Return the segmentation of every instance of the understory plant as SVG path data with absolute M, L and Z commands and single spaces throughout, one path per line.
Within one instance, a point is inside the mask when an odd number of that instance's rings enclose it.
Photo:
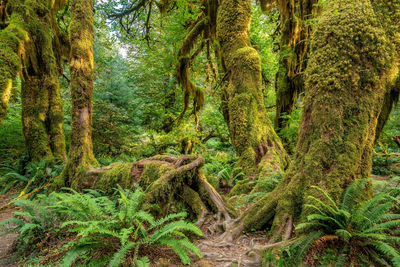
M 200 250 L 188 239 L 187 234 L 203 235 L 201 231 L 193 224 L 185 221 L 186 213 L 182 212 L 169 215 L 157 220 L 142 208 L 142 204 L 145 193 L 139 189 L 133 191 L 118 188 L 115 198 L 104 196 L 98 191 L 90 190 L 84 194 L 68 189 L 68 192 L 52 193 L 48 196 L 40 196 L 38 201 L 30 200 L 18 200 L 14 204 L 22 208 L 23 212 L 17 212 L 14 218 L 1 222 L 4 232 L 18 232 L 18 238 L 17 249 L 21 252 L 25 252 L 24 256 L 30 256 L 26 247 L 32 249 L 34 244 L 43 239 L 56 240 L 57 247 L 46 255 L 46 264 L 50 261 L 56 262 L 61 266 L 74 266 L 79 263 L 84 266 L 119 266 L 124 263 L 133 266 L 149 266 L 149 261 L 140 251 L 144 248 L 150 249 L 159 246 L 168 246 L 176 253 L 184 264 L 190 264 L 189 251 L 201 257 Z M 44 251 L 36 251 L 36 254 L 43 255 Z M 40 248 L 52 246 L 47 245 Z
M 282 258 L 281 265 L 288 266 L 296 266 L 303 261 L 308 266 L 400 266 L 400 254 L 398 249 L 400 244 L 399 230 L 400 224 L 400 214 L 392 212 L 398 201 L 389 194 L 384 193 L 375 195 L 372 199 L 362 201 L 369 182 L 365 180 L 360 180 L 349 185 L 343 194 L 339 205 L 321 188 L 314 186 L 315 191 L 322 197 L 308 196 L 309 204 L 305 206 L 311 211 L 305 222 L 297 225 L 296 229 L 300 234 L 300 238 L 282 251 Z
M 0 177 L 0 185 L 1 193 L 4 194 L 12 188 L 18 188 L 22 190 L 25 195 L 35 190 L 39 192 L 38 188 L 42 188 L 52 180 L 52 179 L 60 174 L 63 168 L 63 164 L 59 161 L 55 160 L 48 160 L 44 159 L 39 162 L 30 162 L 22 171 L 18 171 L 8 167 L 3 167 L 2 170 L 4 174 Z

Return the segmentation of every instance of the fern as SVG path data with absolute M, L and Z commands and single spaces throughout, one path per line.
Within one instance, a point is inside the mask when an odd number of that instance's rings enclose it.
M 298 225 L 296 229 L 304 234 L 304 237 L 294 244 L 289 249 L 291 255 L 286 255 L 287 261 L 293 264 L 298 264 L 307 253 L 312 245 L 318 239 L 313 239 L 312 236 L 319 236 L 332 237 L 339 242 L 334 244 L 338 251 L 335 266 L 343 266 L 355 259 L 361 264 L 370 265 L 385 263 L 390 263 L 394 266 L 400 266 L 400 253 L 395 247 L 400 244 L 400 238 L 395 231 L 400 225 L 400 214 L 395 214 L 391 213 L 397 200 L 388 193 L 379 194 L 369 200 L 361 201 L 362 193 L 369 181 L 361 180 L 349 185 L 343 194 L 340 203 L 337 205 L 333 200 L 325 191 L 318 187 L 312 187 L 321 195 L 320 199 L 313 196 L 308 196 L 308 198 L 313 204 L 306 205 L 312 213 L 307 217 L 307 221 Z M 323 237 L 319 242 L 325 242 Z M 363 253 L 356 253 L 356 251 L 362 251 Z
M 23 210 L 16 212 L 14 218 L 0 222 L 4 232 L 15 232 L 19 234 L 18 239 L 22 241 L 20 249 L 23 254 L 29 255 L 33 244 L 38 242 L 45 236 L 50 234 L 57 238 L 57 232 L 72 232 L 75 238 L 62 250 L 65 254 L 60 266 L 69 266 L 78 260 L 85 265 L 90 266 L 95 262 L 112 266 L 119 266 L 125 262 L 127 255 L 134 255 L 132 260 L 139 266 L 148 266 L 148 260 L 138 257 L 141 248 L 165 245 L 170 246 L 182 260 L 185 265 L 190 262 L 188 252 L 201 256 L 199 249 L 187 238 L 186 233 L 192 233 L 202 235 L 201 231 L 193 224 L 185 221 L 187 214 L 183 212 L 172 214 L 157 220 L 149 213 L 142 209 L 142 202 L 145 194 L 139 189 L 132 191 L 123 189 L 119 187 L 116 191 L 115 198 L 104 196 L 99 192 L 94 190 L 89 190 L 84 193 L 79 193 L 71 189 L 66 189 L 62 192 L 55 192 L 47 196 L 39 195 L 36 201 L 20 199 L 13 203 Z M 102 255 L 101 251 L 108 251 L 107 255 Z M 98 255 L 96 257 L 86 255 Z

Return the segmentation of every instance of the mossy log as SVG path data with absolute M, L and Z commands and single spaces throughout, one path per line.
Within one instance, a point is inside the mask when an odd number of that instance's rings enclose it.
M 341 1 L 328 1 L 319 20 L 312 40 L 310 58 L 306 72 L 306 88 L 300 134 L 294 159 L 280 184 L 275 189 L 260 200 L 235 223 L 231 224 L 226 233 L 220 239 L 226 241 L 238 235 L 244 228 L 260 228 L 272 224 L 272 231 L 284 238 L 290 237 L 293 222 L 300 221 L 306 217 L 309 211 L 304 204 L 309 204 L 308 195 L 318 196 L 320 194 L 310 186 L 317 185 L 329 193 L 335 201 L 339 201 L 341 194 L 348 184 L 357 179 L 370 177 L 374 139 L 376 126 L 386 90 L 386 85 L 394 82 L 398 69 L 395 58 L 394 47 L 390 42 L 369 0 L 343 0 Z M 371 189 L 366 195 L 373 194 Z
M 227 77 L 226 82 L 222 87 L 222 91 L 224 107 L 224 116 L 229 127 L 232 144 L 239 156 L 238 165 L 246 175 L 253 180 L 262 175 L 274 170 L 283 170 L 287 165 L 287 155 L 278 136 L 275 132 L 265 110 L 261 82 L 261 61 L 258 52 L 251 46 L 249 33 L 251 18 L 251 0 L 222 0 L 218 8 L 217 17 L 217 37 L 220 47 L 219 51 L 221 56 L 223 69 Z M 254 184 L 245 183 L 233 188 L 232 194 L 249 192 Z
M 109 166 L 101 168 L 88 169 L 84 181 L 83 188 L 88 188 L 95 189 L 110 193 L 119 185 L 124 188 L 134 189 L 140 186 L 146 193 L 144 203 L 145 207 L 158 216 L 164 216 L 169 213 L 179 211 L 183 209 L 187 210 L 191 219 L 195 220 L 201 225 L 204 221 L 205 215 L 212 213 L 216 213 L 221 220 L 229 220 L 234 217 L 235 213 L 234 211 L 205 179 L 200 168 L 204 165 L 204 160 L 202 156 L 198 155 L 189 155 L 178 158 L 174 158 L 169 156 L 156 156 L 133 163 L 115 163 Z

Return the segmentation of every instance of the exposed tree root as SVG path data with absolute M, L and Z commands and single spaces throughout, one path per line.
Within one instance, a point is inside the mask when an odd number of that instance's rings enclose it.
M 85 187 L 90 188 L 98 189 L 109 192 L 118 184 L 122 187 L 127 188 L 134 188 L 138 186 L 142 187 L 146 193 L 144 203 L 145 207 L 158 215 L 165 215 L 171 212 L 175 212 L 182 208 L 186 208 L 189 213 L 189 217 L 196 220 L 199 227 L 205 222 L 206 214 L 215 213 L 218 219 L 219 224 L 234 217 L 235 213 L 234 209 L 229 207 L 225 201 L 219 194 L 206 180 L 201 172 L 201 168 L 204 164 L 204 158 L 200 155 L 187 155 L 178 158 L 174 158 L 169 156 L 156 156 L 133 163 L 115 163 L 109 166 L 96 169 L 89 169 L 87 172 Z

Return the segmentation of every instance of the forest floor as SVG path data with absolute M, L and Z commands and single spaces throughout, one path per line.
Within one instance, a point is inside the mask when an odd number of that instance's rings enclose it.
M 11 249 L 14 241 L 17 235 L 16 233 L 10 233 L 12 234 L 8 234 L 0 236 L 0 266 L 3 267 L 15 266 L 12 261 Z M 14 207 L 10 207 L 0 212 L 0 221 L 1 221 L 12 218 L 13 217 L 13 213 L 16 211 Z M 10 196 L 14 193 L 9 193 L 4 195 L 0 195 L 0 207 L 10 202 Z
M 203 238 L 195 242 L 203 254 L 202 260 L 195 256 L 191 257 L 193 267 L 245 267 L 258 266 L 259 255 L 253 253 L 249 253 L 254 246 L 268 243 L 268 237 L 263 231 L 245 233 L 239 238 L 233 242 L 228 244 L 222 244 L 218 242 L 219 233 L 209 234 L 208 228 L 210 227 L 215 219 L 211 215 L 206 219 L 206 223 L 201 228 L 204 234 Z M 183 266 L 178 258 L 170 248 L 160 248 L 151 249 L 148 251 L 142 251 L 150 258 L 151 262 L 158 262 L 151 265 L 155 267 Z M 12 246 L 17 234 L 9 234 L 0 236 L 0 267 L 18 266 L 11 261 Z M 0 221 L 11 218 L 16 210 L 13 206 L 0 212 Z M 0 207 L 8 203 L 15 192 L 0 195 Z M 376 181 L 384 181 L 389 178 L 385 176 L 374 176 L 372 178 Z M 400 161 L 390 167 L 400 171 Z

